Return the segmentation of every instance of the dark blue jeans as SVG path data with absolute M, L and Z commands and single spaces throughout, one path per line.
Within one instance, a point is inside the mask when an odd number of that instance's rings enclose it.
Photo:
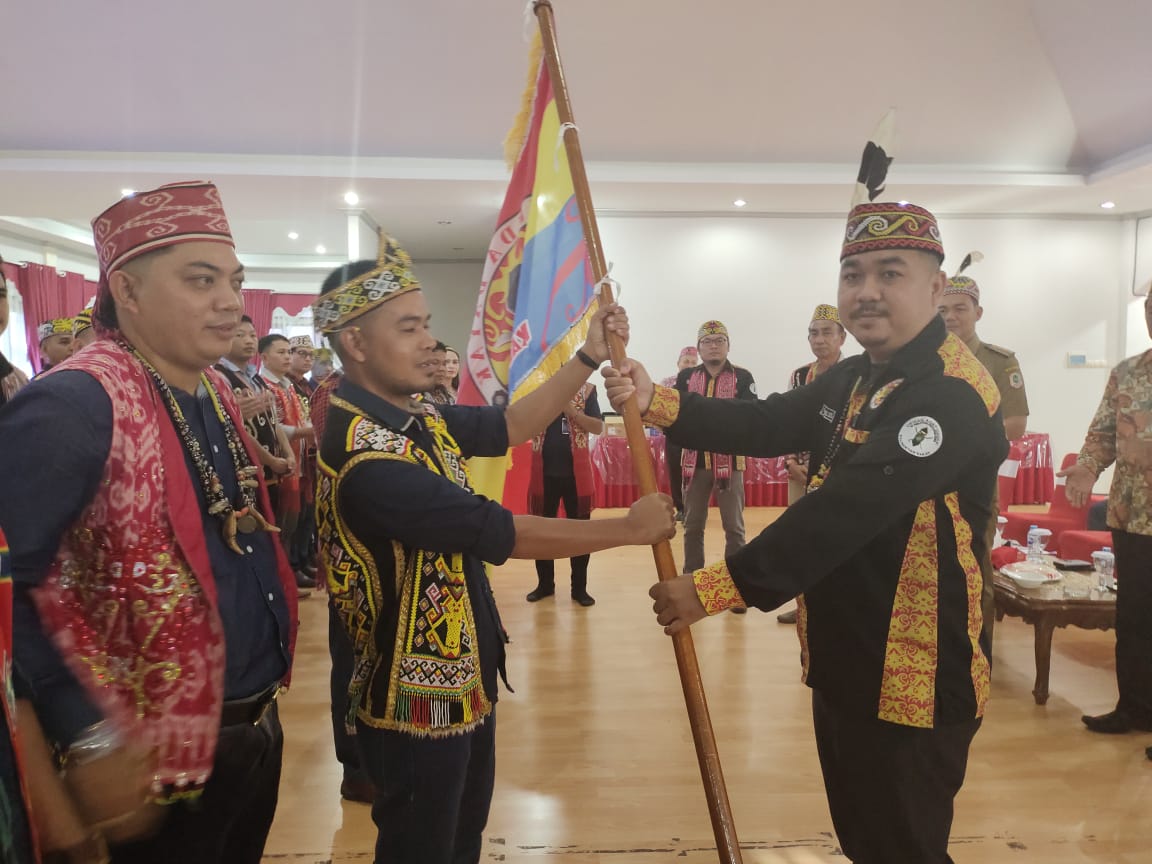
M 363 768 L 378 792 L 371 813 L 378 830 L 375 864 L 476 864 L 480 860 L 483 830 L 486 824 L 493 792 L 495 769 L 495 711 L 471 733 L 443 738 L 421 738 L 387 730 L 375 729 L 357 721 L 357 737 Z

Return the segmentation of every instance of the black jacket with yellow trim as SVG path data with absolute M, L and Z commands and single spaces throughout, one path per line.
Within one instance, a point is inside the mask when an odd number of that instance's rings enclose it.
M 800 633 L 807 683 L 844 711 L 920 728 L 959 722 L 982 715 L 988 691 L 988 645 L 981 645 L 980 560 L 990 552 L 985 545 L 998 469 L 1007 452 L 995 383 L 967 348 L 935 319 L 882 368 L 874 368 L 865 354 L 845 360 L 807 386 L 758 401 L 705 399 L 680 393 L 678 415 L 666 431 L 669 439 L 683 446 L 762 457 L 810 450 L 813 474 L 831 456 L 827 481 L 786 510 L 774 523 L 726 561 L 732 578 L 746 603 L 768 611 L 803 593 Z M 855 385 L 866 393 L 862 408 L 841 437 L 836 434 Z

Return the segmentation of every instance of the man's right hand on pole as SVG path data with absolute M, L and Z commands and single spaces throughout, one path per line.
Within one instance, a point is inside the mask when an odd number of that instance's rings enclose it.
M 642 497 L 631 505 L 627 518 L 635 535 L 637 545 L 653 545 L 662 541 L 673 539 L 676 531 L 675 511 L 671 498 L 664 493 L 652 493 Z
M 607 395 L 612 406 L 616 411 L 621 412 L 629 397 L 635 394 L 637 399 L 637 406 L 641 415 L 645 413 L 651 403 L 654 392 L 654 385 L 648 373 L 640 363 L 628 358 L 619 369 L 610 366 L 602 370 Z

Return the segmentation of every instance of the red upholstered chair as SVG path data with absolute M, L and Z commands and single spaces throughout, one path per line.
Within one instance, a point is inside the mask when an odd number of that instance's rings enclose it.
M 1111 531 L 1068 530 L 1061 535 L 1059 553 L 1062 558 L 1090 561 L 1092 553 L 1106 547 L 1111 547 L 1113 541 Z
M 1053 533 L 1048 544 L 1048 549 L 1058 549 L 1060 536 L 1065 531 L 1083 531 L 1087 528 L 1088 507 L 1075 508 L 1068 502 L 1064 487 L 1065 482 L 1063 478 L 1057 478 L 1053 496 L 1046 512 L 1030 513 L 1004 513 L 1008 520 L 1001 534 L 1005 540 L 1014 540 L 1022 545 L 1026 543 L 1028 529 L 1032 525 L 1048 529 Z M 1065 454 L 1060 469 L 1062 470 L 1076 463 L 1077 453 Z
M 1014 495 L 1014 488 L 1022 460 L 1022 451 L 1017 444 L 1011 442 L 1009 455 L 1000 467 L 998 475 L 998 501 L 1000 513 L 1006 515 Z

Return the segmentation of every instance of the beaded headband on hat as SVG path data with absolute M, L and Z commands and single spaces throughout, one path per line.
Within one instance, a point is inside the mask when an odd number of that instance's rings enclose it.
M 289 341 L 290 349 L 305 348 L 310 349 L 314 349 L 314 346 L 311 337 L 307 335 L 298 335 L 290 338 Z
M 944 293 L 946 295 L 962 294 L 971 298 L 975 304 L 979 306 L 980 296 L 980 291 L 976 282 L 971 278 L 962 274 L 971 264 L 981 262 L 984 257 L 980 251 L 972 251 L 965 257 L 954 276 L 948 280 Z
M 41 323 L 37 329 L 37 336 L 39 341 L 42 342 L 52 336 L 59 335 L 71 335 L 73 331 L 73 318 L 57 318 Z
M 314 355 L 315 362 L 326 363 L 331 363 L 333 359 L 333 351 L 329 348 L 323 347 L 315 348 Z
M 881 121 L 865 147 L 855 187 L 840 257 L 841 262 L 850 256 L 872 251 L 906 249 L 925 251 L 936 255 L 943 261 L 944 251 L 935 217 L 925 209 L 906 202 L 892 203 L 872 203 L 885 191 L 888 169 L 892 162 L 895 121 L 895 111 L 889 111 Z
M 693 346 L 687 346 L 681 349 L 678 359 L 682 359 L 686 356 L 698 355 L 698 351 L 697 347 Z
M 811 321 L 820 321 L 825 320 L 834 322 L 838 324 L 842 324 L 837 307 L 829 304 L 818 304 L 812 316 Z
M 723 323 L 717 320 L 710 320 L 701 325 L 698 331 L 698 341 L 710 335 L 720 335 L 728 338 L 729 334 L 727 328 Z
M 74 317 L 72 324 L 72 335 L 76 336 L 85 330 L 93 326 L 92 318 L 93 308 L 90 304 Z
M 914 204 L 888 203 L 866 203 L 854 206 L 849 216 L 840 258 L 841 262 L 851 256 L 873 251 L 892 250 L 914 250 L 928 252 L 937 256 L 943 262 L 944 250 L 935 216 L 925 209 Z
M 381 234 L 377 268 L 319 297 L 312 305 L 315 326 L 323 333 L 328 334 L 341 329 L 353 320 L 394 298 L 422 288 L 411 271 L 412 260 L 393 238 Z

